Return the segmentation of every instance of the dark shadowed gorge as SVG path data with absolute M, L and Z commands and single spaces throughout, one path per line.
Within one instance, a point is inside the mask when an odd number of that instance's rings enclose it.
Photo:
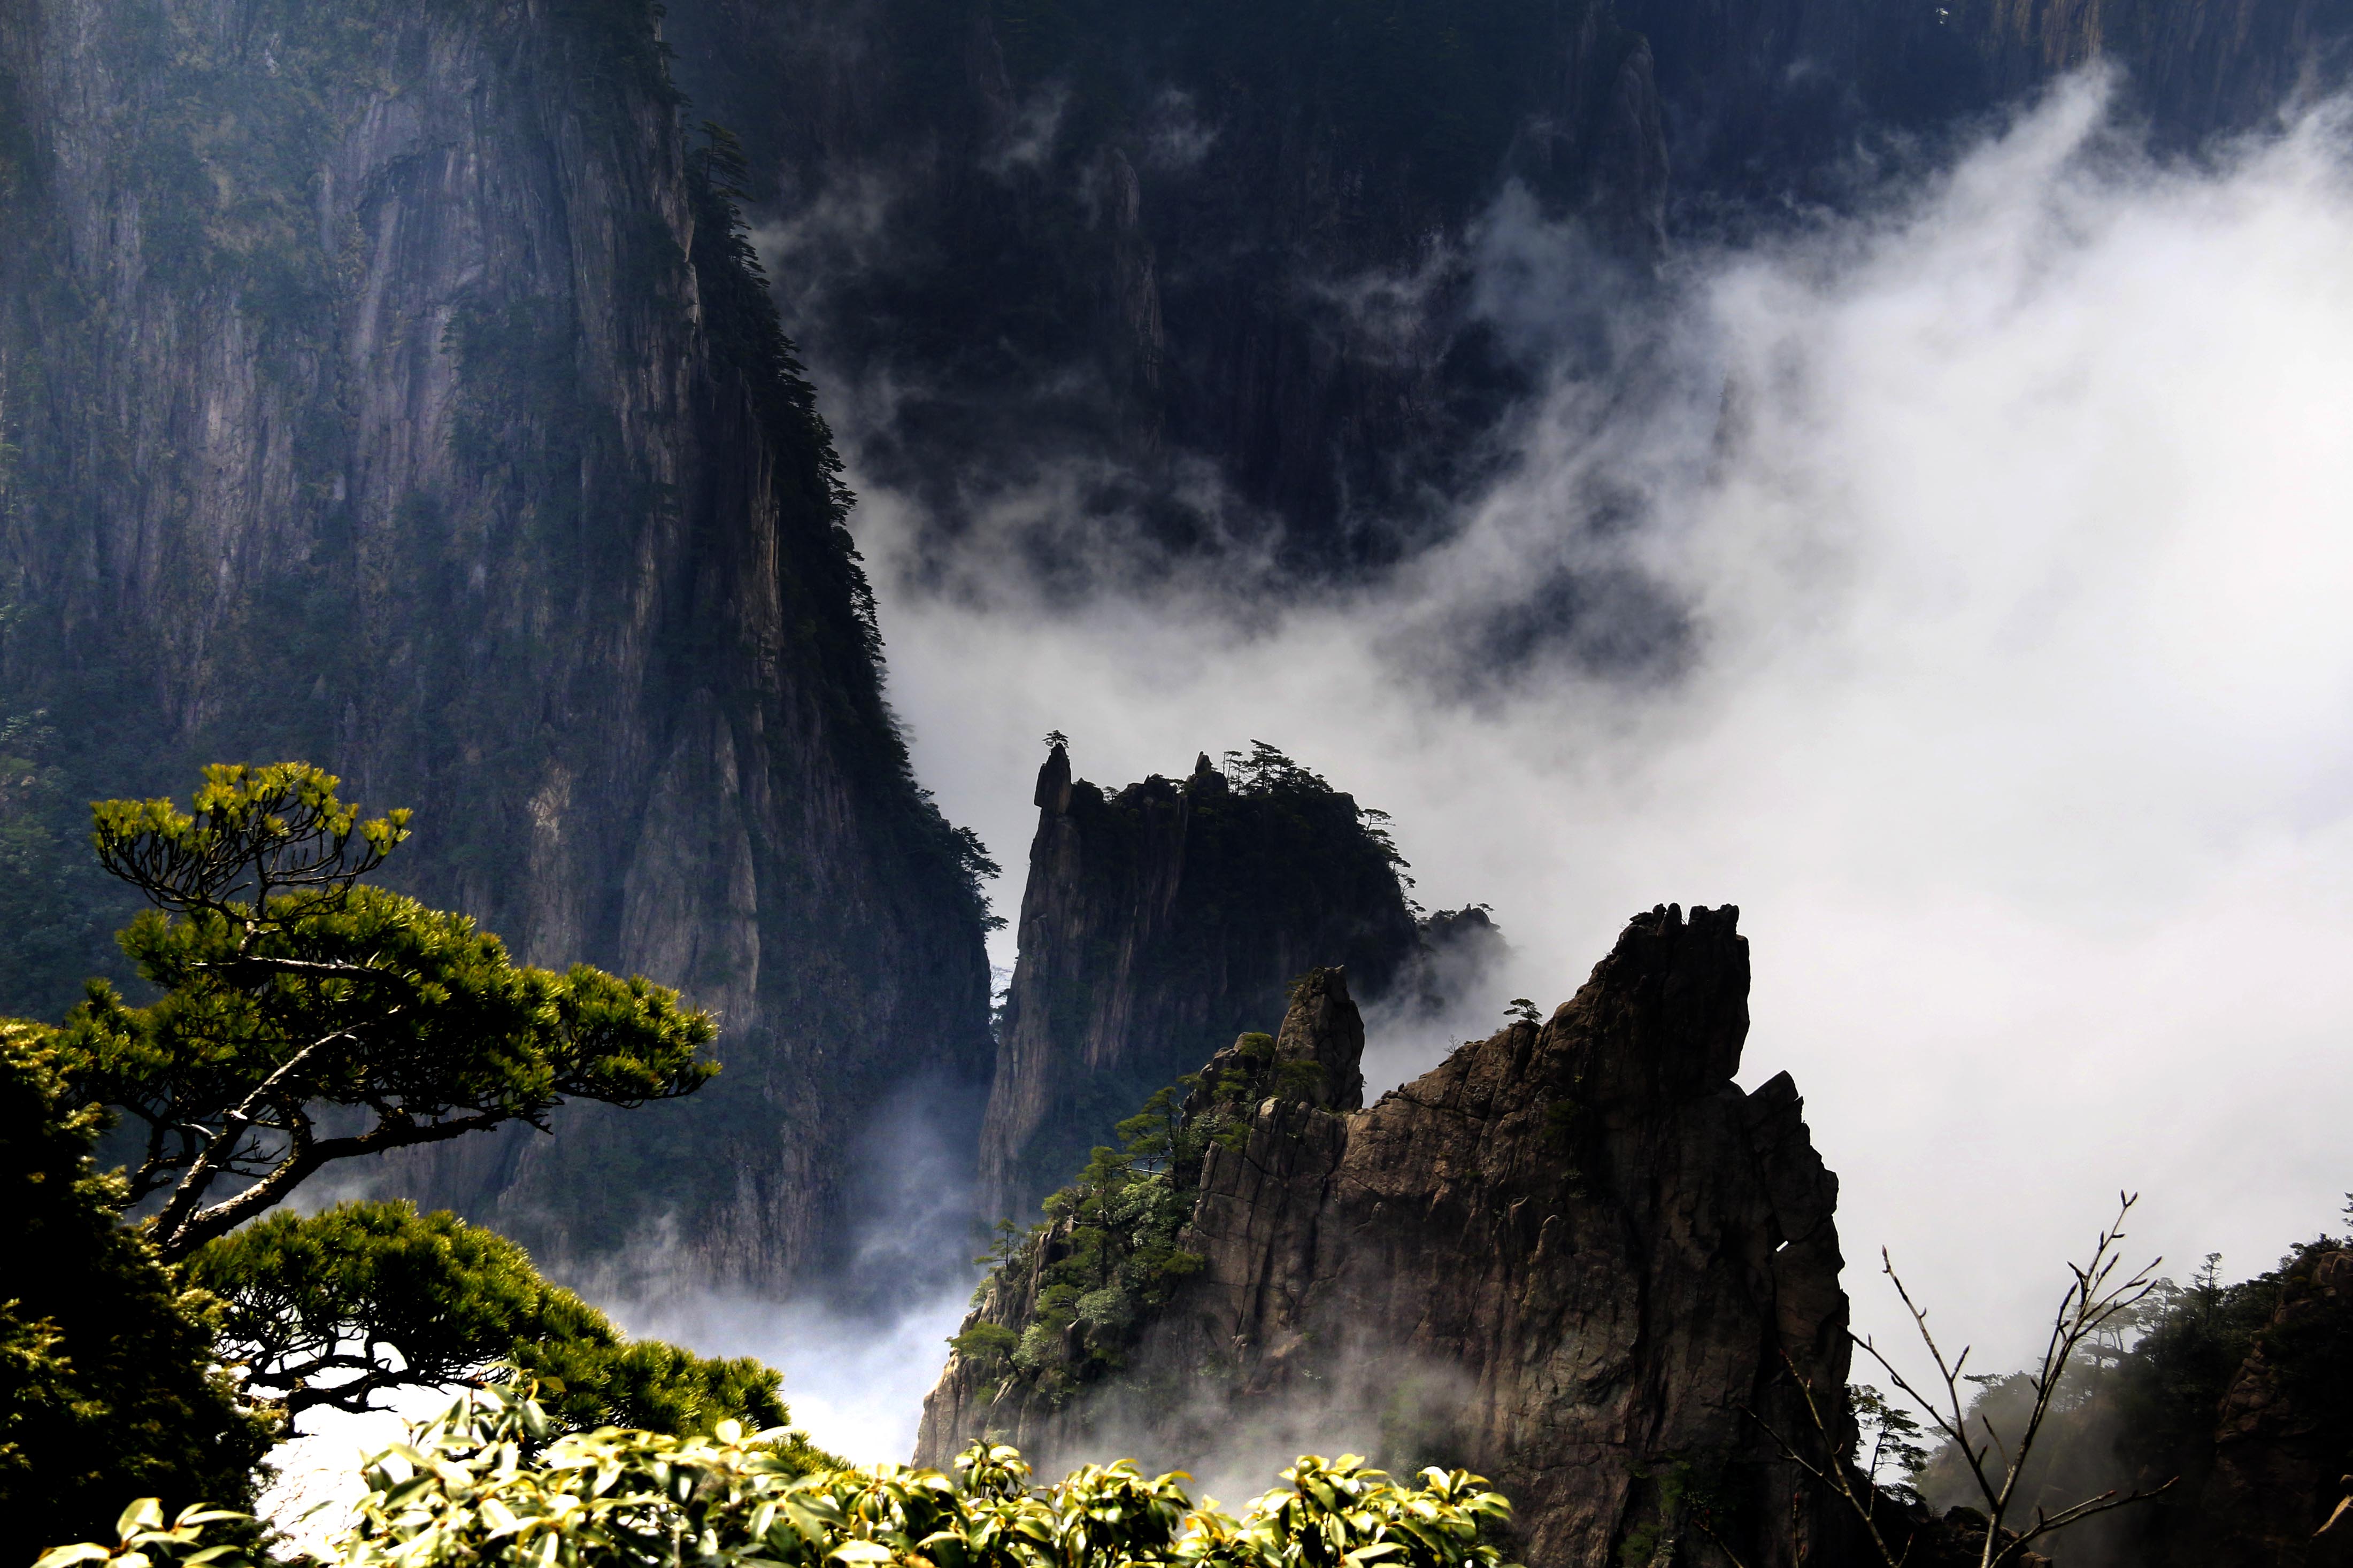
M 1319 574 L 1388 563 L 1442 526 L 1441 505 L 1491 460 L 1482 436 L 1527 378 L 1476 316 L 1460 245 L 1504 179 L 1522 182 L 1547 216 L 1591 223 L 1598 269 L 1639 268 L 1658 253 L 1668 175 L 1647 42 L 1597 0 L 1461 8 L 1406 5 L 1360 16 L 1347 4 L 1064 6 L 944 0 L 806 5 L 727 0 L 672 11 L 681 78 L 707 108 L 743 131 L 774 183 L 762 192 L 795 285 L 789 316 L 816 358 L 837 372 L 876 476 L 919 492 L 945 527 L 974 526 L 994 512 L 1038 572 L 1073 585 L 1129 570 L 1134 552 L 1272 552 L 1291 567 Z
M 764 175 L 758 196 L 793 330 L 828 374 L 868 472 L 920 500 L 932 527 L 973 530 L 1064 591 L 1203 554 L 1269 563 L 1279 579 L 1354 577 L 1411 555 L 1453 527 L 1447 502 L 1509 462 L 1497 426 L 1550 370 L 1625 371 L 1624 310 L 1671 249 L 1671 238 L 1770 228 L 1813 204 L 1850 205 L 1969 122 L 2094 59 L 2122 67 L 2132 100 L 2168 146 L 2264 124 L 2289 96 L 2337 79 L 2349 19 L 2326 0 L 2189 0 L 2143 5 L 1796 0 L 1741 7 L 1688 0 L 1497 0 L 1496 4 L 1056 5 L 1020 0 L 702 0 L 672 6 L 667 32 L 699 107 L 743 132 Z M 1571 226 L 1577 266 L 1545 281 L 1556 323 L 1532 354 L 1518 302 L 1481 283 L 1530 226 Z

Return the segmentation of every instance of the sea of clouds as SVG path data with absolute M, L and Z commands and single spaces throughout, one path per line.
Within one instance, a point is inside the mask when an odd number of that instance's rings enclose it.
M 1564 1001 L 1633 911 L 1662 902 L 1739 904 L 1757 973 L 1745 1083 L 1790 1069 L 1841 1191 L 1857 1328 L 1888 1339 L 1904 1322 L 1875 1267 L 1884 1245 L 1949 1334 L 1976 1341 L 1986 1366 L 2016 1365 L 2120 1188 L 2144 1194 L 2128 1247 L 2185 1277 L 2210 1249 L 2242 1276 L 2337 1219 L 2353 1075 L 2353 268 L 2346 117 L 2336 105 L 2196 162 L 2153 162 L 2112 113 L 2113 83 L 2094 73 L 2066 81 L 1901 197 L 1766 241 L 1676 256 L 1662 304 L 1630 308 L 1606 382 L 1564 374 L 1512 425 L 1506 477 L 1464 506 L 1452 539 L 1375 583 L 1303 598 L 1264 589 L 1230 562 L 1079 599 L 1044 591 L 984 525 L 950 555 L 902 497 L 866 487 L 858 527 L 881 593 L 893 702 L 911 727 L 920 775 L 1010 867 L 996 900 L 1017 903 L 1043 733 L 1067 731 L 1080 773 L 1113 785 L 1263 738 L 1393 816 L 1427 905 L 1491 902 L 1517 957 L 1480 1008 L 1493 1026 L 1510 995 Z M 1507 193 L 1475 237 L 1484 310 L 1536 353 L 1573 312 L 1589 320 L 1577 241 Z M 880 1454 L 913 1434 L 904 1388 L 880 1384 L 866 1412 L 818 1436 Z M 1434 1064 L 1451 1037 L 1377 1039 L 1375 1066 L 1392 1083 Z M 790 1385 L 814 1391 L 833 1354 L 776 1342 Z M 1671 658 L 1611 657 L 1653 641 L 1661 604 L 1681 617 Z M 1622 627 L 1601 584 L 1642 612 Z
M 1085 574 L 1095 592 L 1040 584 L 1027 547 L 1086 477 L 1052 475 L 951 535 L 870 479 L 857 516 L 921 778 L 1008 863 L 997 907 L 1018 904 L 1043 733 L 1066 731 L 1081 773 L 1114 785 L 1263 738 L 1393 816 L 1427 906 L 1491 903 L 1514 950 L 1511 970 L 1440 1024 L 1377 1028 L 1366 1059 L 1373 1092 L 1419 1073 L 1523 994 L 1548 1009 L 1571 994 L 1630 913 L 1660 902 L 1739 904 L 1757 976 L 1744 1083 L 1789 1069 L 1835 1172 L 1858 1331 L 1901 1341 L 1905 1324 L 1875 1268 L 1883 1245 L 1950 1338 L 1974 1340 L 1987 1369 L 2016 1365 L 2120 1188 L 2143 1194 L 2127 1248 L 2186 1277 L 2209 1250 L 2242 1277 L 2337 1218 L 2353 1096 L 2353 168 L 2340 105 L 2192 162 L 2152 162 L 2094 73 L 2070 79 L 1896 197 L 1735 247 L 1684 248 L 1663 283 L 1619 307 L 1579 239 L 1508 191 L 1469 240 L 1476 307 L 1531 363 L 1563 365 L 1503 429 L 1504 478 L 1461 505 L 1449 541 L 1372 582 L 1302 595 L 1237 558 Z M 685 1281 L 663 1300 L 610 1303 L 631 1330 L 781 1365 L 798 1423 L 852 1459 L 904 1459 L 966 1285 L 881 1318 L 698 1293 Z M 291 1466 L 297 1489 L 383 1430 L 332 1423 Z M 857 469 L 860 390 L 820 363 L 815 370 Z M 905 1135 L 911 1204 L 950 1190 L 923 1138 Z M 1101 547 L 1073 515 L 1072 548 Z

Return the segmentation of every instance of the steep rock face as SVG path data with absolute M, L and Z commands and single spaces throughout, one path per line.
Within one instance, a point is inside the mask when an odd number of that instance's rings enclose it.
M 1057 583 L 1140 555 L 1224 552 L 1314 575 L 1374 569 L 1445 532 L 1448 505 L 1486 473 L 1498 418 L 1532 387 L 1526 355 L 1609 369 L 1604 339 L 1672 226 L 1696 234 L 1783 222 L 1795 203 L 1842 202 L 1947 134 L 2096 57 L 2125 68 L 2129 100 L 2168 147 L 2262 123 L 2299 84 L 2337 82 L 2353 18 L 2329 0 L 1556 0 L 1472 6 L 1115 3 L 1075 8 L 1021 0 L 676 0 L 670 14 L 681 75 L 703 110 L 743 131 L 778 182 L 761 193 L 797 331 L 850 398 L 861 463 L 952 526 L 1002 530 L 1030 568 Z M 1532 272 L 1538 226 L 1567 224 L 1587 243 Z
M 629 0 L 296 4 L 290 0 L 29 0 L 0 9 L 0 571 L 16 610 L 0 660 L 12 701 L 45 705 L 79 795 L 185 788 L 193 761 L 299 754 L 331 767 L 367 803 L 417 807 L 417 837 L 394 868 L 413 891 L 478 914 L 533 963 L 592 961 L 677 984 L 724 1015 L 723 1078 L 693 1100 L 638 1114 L 565 1115 L 560 1137 L 461 1142 L 398 1178 L 413 1192 L 509 1228 L 564 1268 L 661 1228 L 703 1278 L 778 1286 L 828 1272 L 845 1248 L 845 1187 L 860 1180 L 849 1138 L 885 1093 L 973 1100 L 987 1072 L 986 970 L 970 844 L 917 792 L 881 696 L 871 606 L 847 538 L 831 450 L 719 189 L 730 177 L 681 135 L 650 6 Z
M 2353 16 L 2328 0 L 2173 0 L 2168 4 L 2116 5 L 2092 0 L 1978 0 L 1955 9 L 1955 20 L 1982 63 L 1984 93 L 2003 97 L 2095 59 L 2108 59 L 2127 72 L 2130 98 L 2149 118 L 2161 142 L 2182 147 L 2211 134 L 2260 127 L 2284 108 L 2342 85 Z
M 2334 1243 L 2307 1248 L 2282 1279 L 2278 1307 L 2227 1390 L 2218 1414 L 2211 1475 L 2204 1482 L 2200 1544 L 2250 1568 L 2311 1568 L 2353 1563 L 2353 1539 L 2342 1520 L 2324 1537 L 2315 1533 L 2347 1493 L 2347 1395 L 2353 1393 L 2353 1251 Z M 2167 1562 L 2189 1560 L 2169 1542 L 2158 1541 L 2157 1556 Z
M 1775 1563 L 1858 1561 L 1836 1506 L 1799 1489 L 1760 1422 L 1799 1442 L 1813 1439 L 1789 1370 L 1826 1393 L 1826 1419 L 1843 1451 L 1846 1308 L 1834 1218 L 1836 1182 L 1810 1146 L 1797 1090 L 1785 1074 L 1746 1095 L 1732 1082 L 1747 1027 L 1748 955 L 1733 909 L 1638 916 L 1579 993 L 1542 1025 L 1522 1024 L 1461 1048 L 1431 1073 L 1352 1113 L 1278 1091 L 1243 1109 L 1240 1135 L 1210 1139 L 1181 1247 L 1198 1263 L 1135 1331 L 1113 1370 L 1073 1384 L 1028 1345 L 1009 1359 L 1001 1347 L 1041 1311 L 1037 1281 L 1074 1238 L 1049 1228 L 992 1276 L 926 1408 L 917 1458 L 939 1463 L 971 1437 L 996 1433 L 1044 1458 L 1129 1451 L 1210 1476 L 1255 1470 L 1304 1448 L 1359 1447 L 1392 1464 L 1467 1463 L 1514 1497 L 1525 1560 L 1539 1568 L 1640 1562 Z M 1328 994 L 1302 998 L 1282 1031 L 1345 1042 L 1349 1012 Z
M 1644 266 L 1657 248 L 1667 173 L 1647 47 L 1599 0 L 1370 12 L 1347 4 L 1053 6 L 1000 0 L 691 0 L 670 8 L 682 80 L 782 175 L 768 198 L 796 333 L 852 394 L 861 462 L 951 521 L 1010 516 L 1040 545 L 1077 510 L 1090 532 L 1187 552 L 1251 538 L 1306 571 L 1343 570 L 1391 556 L 1413 536 L 1430 483 L 1457 484 L 1482 461 L 1477 436 L 1525 381 L 1470 286 L 1468 226 L 1508 178 L 1528 193 L 1527 218 L 1586 223 L 1598 239 L 1591 272 Z M 1041 551 L 1046 571 L 1082 571 L 1088 552 Z
M 2101 59 L 2120 70 L 2126 102 L 2167 150 L 2261 126 L 2299 94 L 2342 83 L 2353 17 L 2327 0 L 2158 0 L 2126 5 L 2090 0 L 1972 0 L 1888 5 L 1867 0 L 1777 0 L 1738 6 L 1712 0 L 1620 0 L 1616 15 L 1649 39 L 1654 60 L 1667 146 L 1675 174 L 1672 210 L 1704 223 L 1729 200 L 1776 204 L 1792 190 L 1837 200 L 1856 171 L 1844 167 L 1858 143 L 1928 135 L 2026 97 L 2062 74 Z
M 1150 1093 L 1198 1067 L 1216 1047 L 1282 1007 L 1285 986 L 1318 958 L 1345 957 L 1359 987 L 1377 993 L 1419 952 L 1417 934 L 1387 842 L 1369 829 L 1355 800 L 1282 760 L 1245 769 L 1234 783 L 1202 756 L 1182 784 L 1154 776 L 1111 795 L 1072 775 L 1066 749 L 1056 743 L 1040 771 L 1035 796 L 1041 812 L 1020 912 L 1018 959 L 999 1025 L 998 1064 L 980 1135 L 983 1214 L 1026 1216 Z

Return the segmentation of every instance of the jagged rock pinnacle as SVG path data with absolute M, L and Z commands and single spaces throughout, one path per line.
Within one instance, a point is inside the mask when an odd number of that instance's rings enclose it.
M 1034 795 L 1034 804 L 1043 810 L 1057 816 L 1066 815 L 1070 808 L 1072 788 L 1072 772 L 1066 747 L 1059 742 L 1050 747 L 1048 758 L 1039 770 Z
M 1733 909 L 1662 907 L 1634 917 L 1576 996 L 1541 1023 L 1515 1022 L 1359 1110 L 1362 1026 L 1340 970 L 1312 970 L 1296 987 L 1277 1043 L 1251 1034 L 1217 1056 L 1184 1112 L 1231 1118 L 1204 1151 L 1180 1251 L 1198 1261 L 1100 1370 L 1032 1371 L 958 1356 L 927 1402 L 917 1458 L 936 1465 L 984 1433 L 1017 1443 L 1046 1469 L 1109 1449 L 1202 1472 L 1305 1451 L 1353 1448 L 1396 1470 L 1437 1461 L 1485 1473 L 1514 1500 L 1515 1552 L 1533 1568 L 1612 1568 L 1620 1563 L 1723 1562 L 1714 1552 L 1675 1547 L 1691 1523 L 1672 1477 L 1707 1488 L 1725 1552 L 1756 1568 L 1862 1563 L 1849 1519 L 1806 1487 L 1774 1436 L 1814 1432 L 1791 1373 L 1818 1390 L 1844 1387 L 1849 1359 L 1832 1176 L 1811 1146 L 1797 1089 L 1785 1073 L 1746 1094 L 1734 1082 L 1747 1026 L 1748 953 Z M 984 1285 L 973 1318 L 1020 1334 L 1038 1319 L 1037 1275 L 1010 1269 Z M 1842 1454 L 1852 1430 L 1834 1406 L 1826 1440 Z M 1327 1075 L 1335 1089 L 1324 1110 L 1304 1085 Z M 1312 1058 L 1326 1074 L 1284 1071 Z
M 1276 1040 L 1276 1063 L 1314 1062 L 1321 1069 L 1314 1077 L 1309 1098 L 1325 1109 L 1349 1112 L 1362 1108 L 1364 1080 L 1360 1066 L 1366 1037 L 1360 1014 L 1348 993 L 1345 966 L 1312 969 L 1298 982 Z

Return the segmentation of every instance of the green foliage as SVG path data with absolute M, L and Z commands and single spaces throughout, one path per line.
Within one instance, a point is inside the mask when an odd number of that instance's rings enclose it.
M 722 1418 L 776 1427 L 787 1420 L 776 1373 L 747 1358 L 711 1360 L 659 1342 L 628 1342 L 602 1312 L 539 1276 L 522 1247 L 446 1213 L 421 1215 L 407 1202 L 354 1202 L 307 1217 L 280 1212 L 206 1245 L 188 1260 L 184 1278 L 221 1300 L 221 1355 L 244 1369 L 248 1394 L 272 1400 L 292 1415 L 320 1405 L 352 1411 L 369 1409 L 376 1394 L 396 1386 L 481 1385 L 515 1369 L 541 1381 L 553 1419 L 565 1431 L 615 1425 L 681 1435 L 710 1432 Z
M 993 1322 L 980 1321 L 962 1330 L 947 1341 L 955 1353 L 985 1369 L 995 1367 L 1008 1360 L 1020 1340 L 1020 1335 L 1012 1329 Z
M 66 1568 L 79 1563 L 113 1561 L 130 1568 L 146 1568 L 150 1563 L 181 1563 L 195 1568 L 212 1563 L 226 1568 L 248 1561 L 235 1542 L 204 1543 L 207 1527 L 216 1525 L 249 1526 L 251 1515 L 197 1504 L 181 1510 L 167 1526 L 158 1498 L 140 1498 L 124 1509 L 116 1521 L 116 1546 L 111 1550 L 95 1542 L 58 1547 L 43 1553 L 36 1568 Z
M 1854 1459 L 1858 1467 L 1877 1489 L 1905 1503 L 1919 1501 L 1919 1479 L 1928 1458 L 1924 1426 L 1916 1415 L 1903 1405 L 1889 1401 L 1878 1389 L 1866 1384 L 1849 1385 L 1849 1408 L 1856 1423 L 1857 1439 Z
M 164 906 L 250 921 L 281 890 L 342 889 L 378 868 L 393 847 L 408 837 L 409 811 L 399 809 L 363 823 L 357 807 L 339 801 L 334 776 L 298 763 L 255 768 L 221 764 L 207 769 L 192 799 L 193 813 L 183 812 L 168 798 L 94 802 L 93 842 L 101 866 Z
M 332 1160 L 440 1140 L 518 1119 L 536 1123 L 568 1097 L 630 1105 L 691 1092 L 717 1069 L 701 1056 L 716 1026 L 666 988 L 576 965 L 564 974 L 512 964 L 497 937 L 478 931 L 471 921 L 360 882 L 406 835 L 405 812 L 367 822 L 335 797 L 333 777 L 301 763 L 209 769 L 188 814 L 165 800 L 102 802 L 95 809 L 100 860 L 154 901 L 119 939 L 161 999 L 140 1008 L 98 981 L 58 1036 L 77 1093 L 125 1110 L 144 1128 L 143 1150 L 130 1180 L 132 1200 L 166 1194 L 152 1232 L 167 1262 L 283 1200 L 303 1179 Z M 365 1114 L 357 1131 L 322 1137 L 317 1116 L 326 1107 Z M 232 1195 L 206 1205 L 214 1185 L 242 1184 Z
M 1099 1147 L 1078 1179 L 1044 1200 L 1048 1221 L 1034 1230 L 1029 1247 L 1043 1252 L 1034 1318 L 1020 1326 L 1018 1342 L 1008 1352 L 1014 1374 L 1051 1394 L 1067 1393 L 1080 1383 L 1118 1366 L 1139 1318 L 1201 1265 L 1199 1258 L 1176 1247 L 1177 1236 L 1190 1217 L 1195 1194 L 1180 1174 L 1197 1171 L 1208 1128 L 1183 1117 L 1170 1090 L 1162 1090 L 1139 1116 L 1121 1124 L 1121 1147 Z M 1017 1272 L 1033 1257 L 1026 1248 Z
M 1054 1399 L 1117 1370 L 1146 1316 L 1202 1266 L 1203 1258 L 1177 1245 L 1197 1202 L 1203 1169 L 1211 1147 L 1239 1148 L 1247 1139 L 1255 1110 L 1264 1099 L 1311 1100 L 1323 1072 L 1314 1061 L 1278 1062 L 1273 1036 L 1246 1032 L 1198 1073 L 1155 1092 L 1139 1112 L 1116 1125 L 1117 1147 L 1097 1147 L 1078 1177 L 1043 1200 L 1046 1221 L 1025 1231 L 1001 1222 L 998 1247 L 981 1260 L 991 1268 L 974 1297 L 1012 1321 L 976 1320 L 948 1342 L 986 1373 L 1000 1376 L 999 1396 L 1018 1384 Z M 1023 1283 L 1035 1277 L 1035 1298 L 1027 1297 Z
M 1082 1468 L 1053 1487 L 1031 1488 L 1029 1468 L 1010 1447 L 975 1445 L 956 1459 L 957 1478 L 897 1467 L 810 1471 L 770 1433 L 746 1434 L 733 1422 L 699 1439 L 616 1429 L 559 1436 L 536 1402 L 507 1390 L 470 1396 L 370 1462 L 355 1524 L 327 1561 L 340 1568 L 436 1568 L 498 1560 L 555 1568 L 859 1568 L 892 1563 L 945 1568 L 1500 1568 L 1501 1553 L 1482 1536 L 1508 1519 L 1509 1503 L 1476 1476 L 1430 1468 L 1406 1486 L 1355 1458 L 1302 1458 L 1239 1518 L 1192 1504 L 1175 1473 L 1148 1479 L 1129 1461 Z M 196 1563 L 198 1556 L 159 1540 L 149 1561 Z M 52 1567 L 111 1555 L 93 1546 L 44 1558 Z
M 1275 1036 L 1261 1031 L 1248 1031 L 1237 1036 L 1233 1049 L 1241 1065 L 1236 1068 L 1233 1081 L 1239 1085 L 1250 1079 L 1250 1068 L 1263 1067 L 1273 1060 L 1276 1043 Z M 1295 980 L 1291 989 L 1295 994 L 1300 982 Z
M 60 1541 L 100 1531 L 128 1497 L 153 1493 L 179 1508 L 205 1498 L 241 1505 L 250 1499 L 249 1471 L 271 1439 L 272 1426 L 239 1411 L 234 1384 L 212 1368 L 207 1301 L 182 1289 L 142 1237 L 119 1226 L 123 1188 L 118 1178 L 98 1173 L 90 1156 L 100 1114 L 77 1105 L 60 1076 L 49 1032 L 33 1025 L 0 1020 L 0 1257 L 8 1260 L 0 1296 L 0 1515 L 11 1542 Z

